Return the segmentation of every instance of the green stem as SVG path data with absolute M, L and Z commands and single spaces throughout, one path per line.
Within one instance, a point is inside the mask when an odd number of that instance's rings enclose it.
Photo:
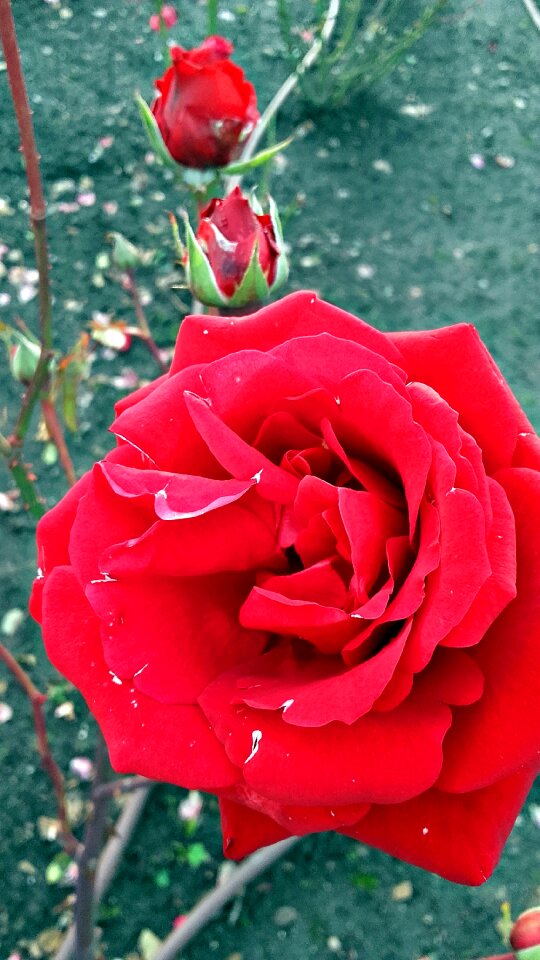
M 254 154 L 261 139 L 267 128 L 287 99 L 297 86 L 302 75 L 314 65 L 324 47 L 328 44 L 334 31 L 339 13 L 341 0 L 330 0 L 324 20 L 320 36 L 313 43 L 294 71 L 287 78 L 278 90 L 260 117 L 254 130 L 247 142 L 242 153 L 238 159 L 242 161 L 250 159 Z M 230 193 L 235 186 L 240 185 L 242 176 L 231 176 L 226 179 L 226 193 Z
M 162 0 L 155 0 L 154 6 L 159 19 L 159 34 L 165 63 L 168 65 L 171 63 L 171 59 L 170 48 L 168 42 L 168 32 L 162 17 L 161 11 L 163 4 Z
M 208 6 L 208 35 L 213 35 L 217 34 L 219 30 L 218 23 L 218 14 L 219 0 L 207 0 Z

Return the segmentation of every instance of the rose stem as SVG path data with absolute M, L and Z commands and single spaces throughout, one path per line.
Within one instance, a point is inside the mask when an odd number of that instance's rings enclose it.
M 162 45 L 163 54 L 164 60 L 168 67 L 171 62 L 171 55 L 168 40 L 167 28 L 162 16 L 162 8 L 163 4 L 162 0 L 155 0 L 155 9 L 159 19 L 159 34 Z
M 124 851 L 143 812 L 151 787 L 138 790 L 128 797 L 121 813 L 113 828 L 113 834 L 106 844 L 97 864 L 94 888 L 94 906 L 98 905 L 105 895 L 114 877 Z M 71 925 L 56 955 L 53 960 L 70 960 L 73 954 L 75 946 L 75 926 Z
M 183 923 L 166 938 L 153 956 L 153 960 L 172 960 L 221 909 L 231 899 L 241 890 L 244 885 L 259 876 L 293 847 L 298 841 L 299 837 L 292 837 L 256 852 L 235 869 L 230 879 L 206 894 L 184 919 Z
M 238 162 L 251 159 L 261 139 L 269 124 L 298 84 L 300 76 L 313 66 L 324 47 L 329 41 L 334 31 L 339 13 L 340 7 L 340 0 L 330 0 L 320 35 L 313 43 L 293 73 L 291 73 L 278 90 L 260 117 L 239 158 Z M 226 177 L 226 186 L 225 193 L 231 192 L 234 187 L 240 184 L 242 179 L 241 175 Z
M 214 35 L 218 33 L 218 8 L 219 4 L 218 0 L 207 0 L 208 4 L 208 35 Z
M 36 517 L 42 516 L 44 510 L 22 457 L 22 447 L 28 430 L 35 405 L 48 381 L 50 361 L 53 355 L 52 314 L 46 222 L 46 206 L 43 193 L 38 154 L 34 134 L 32 117 L 20 58 L 10 0 L 0 0 L 0 37 L 5 59 L 14 108 L 19 129 L 30 200 L 30 221 L 34 237 L 35 253 L 39 279 L 39 321 L 41 352 L 36 371 L 23 397 L 17 421 L 12 434 L 0 442 L 1 451 L 8 461 L 8 466 L 19 488 L 24 503 Z M 57 435 L 61 435 L 61 429 L 58 423 Z
M 126 281 L 125 285 L 132 298 L 135 313 L 142 340 L 160 368 L 161 373 L 166 373 L 168 368 L 166 363 L 163 360 L 160 352 L 153 338 L 146 318 L 134 272 L 130 267 L 125 272 Z
M 115 798 L 123 794 L 130 793 L 143 788 L 147 788 L 158 783 L 160 781 L 155 781 L 142 776 L 134 776 L 119 779 L 103 784 L 98 785 L 93 789 L 92 794 L 93 799 L 104 797 L 111 797 Z
M 15 658 L 4 645 L 0 643 L 0 657 L 25 693 L 31 704 L 37 741 L 37 746 L 43 767 L 50 779 L 55 793 L 57 809 L 57 818 L 60 823 L 60 833 L 59 838 L 65 851 L 72 857 L 76 855 L 79 848 L 78 842 L 70 829 L 66 809 L 63 776 L 51 753 L 43 710 L 43 705 L 48 697 L 37 689 L 28 675 Z
M 532 20 L 539 31 L 540 29 L 540 12 L 536 6 L 533 0 L 523 0 L 524 5 Z
M 109 798 L 105 796 L 97 797 L 93 794 L 92 808 L 87 818 L 82 849 L 77 859 L 78 871 L 74 922 L 75 928 L 75 955 L 78 960 L 92 960 L 95 953 L 95 926 L 94 922 L 95 902 L 95 883 L 98 858 L 102 847 L 106 823 Z M 108 755 L 102 735 L 98 731 L 95 766 L 95 784 L 101 784 L 106 776 Z
M 42 398 L 41 405 L 44 420 L 50 437 L 57 449 L 61 465 L 69 485 L 73 486 L 77 480 L 74 468 L 57 415 L 55 407 L 50 398 Z

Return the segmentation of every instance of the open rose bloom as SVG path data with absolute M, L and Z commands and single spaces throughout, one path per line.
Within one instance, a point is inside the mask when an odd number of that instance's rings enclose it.
M 384 334 L 308 293 L 297 293 L 242 319 L 194 316 L 183 321 L 170 373 L 121 402 L 113 429 L 118 445 L 39 523 L 39 575 L 31 602 L 53 664 L 82 691 L 105 736 L 114 768 L 213 792 L 220 796 L 225 850 L 233 859 L 286 836 L 333 829 L 462 883 L 477 884 L 489 877 L 540 764 L 540 536 L 540 450 L 538 438 L 473 327 L 462 324 L 434 331 Z

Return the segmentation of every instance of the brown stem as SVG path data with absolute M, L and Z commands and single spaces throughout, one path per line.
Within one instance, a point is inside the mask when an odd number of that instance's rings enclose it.
M 105 895 L 113 879 L 123 853 L 130 839 L 143 810 L 150 791 L 150 787 L 137 791 L 127 799 L 121 814 L 115 823 L 113 834 L 107 843 L 99 859 L 96 872 L 94 893 L 95 897 L 95 904 L 99 904 Z M 68 931 L 56 955 L 54 960 L 71 960 L 75 945 L 75 929 L 74 924 Z
M 115 798 L 128 793 L 157 784 L 158 782 L 142 776 L 135 776 L 118 779 L 104 784 L 96 785 L 91 793 L 93 798 L 111 797 Z
M 77 860 L 78 866 L 75 913 L 75 952 L 76 960 L 93 960 L 95 953 L 95 925 L 94 921 L 95 903 L 95 886 L 98 858 L 102 848 L 107 816 L 108 797 L 96 798 L 94 794 L 93 806 L 86 823 L 82 849 Z M 97 784 L 103 781 L 107 767 L 107 753 L 104 741 L 100 733 L 98 733 L 95 767 L 95 780 Z
M 185 918 L 181 926 L 172 931 L 161 944 L 154 955 L 153 960 L 172 960 L 215 915 L 220 911 L 227 902 L 240 892 L 244 885 L 260 875 L 294 846 L 298 841 L 299 837 L 292 837 L 258 851 L 242 862 L 234 871 L 229 879 L 206 894 Z
M 39 296 L 40 338 L 43 351 L 50 351 L 52 347 L 52 317 L 46 225 L 46 206 L 43 193 L 39 163 L 39 156 L 36 146 L 32 119 L 17 42 L 10 0 L 0 0 L 0 39 L 3 49 L 15 112 L 20 132 L 22 152 L 25 160 L 26 174 L 30 198 L 30 218 L 34 235 L 36 259 L 39 276 Z
M 28 99 L 17 41 L 10 0 L 0 0 L 0 40 L 5 59 L 14 108 L 19 129 L 30 200 L 30 221 L 34 236 L 35 255 L 39 278 L 39 320 L 41 351 L 39 362 L 31 382 L 23 397 L 15 428 L 8 441 L 11 451 L 2 443 L 2 452 L 8 460 L 8 466 L 20 491 L 23 502 L 37 518 L 45 512 L 30 475 L 17 448 L 21 448 L 28 430 L 35 404 L 48 383 L 50 361 L 53 355 L 52 314 L 46 222 L 46 208 L 41 179 L 38 153 L 33 129 L 32 114 Z
M 148 322 L 146 318 L 134 272 L 130 267 L 125 272 L 127 290 L 130 294 L 132 299 L 138 327 L 141 332 L 141 338 L 156 361 L 160 369 L 161 373 L 166 373 L 168 368 L 162 357 L 160 352 L 152 336 Z
M 57 818 L 60 823 L 60 834 L 59 838 L 66 852 L 71 856 L 75 856 L 79 848 L 78 842 L 70 829 L 66 809 L 63 776 L 51 753 L 43 710 L 43 705 L 48 698 L 37 689 L 28 675 L 7 648 L 0 642 L 0 658 L 6 665 L 18 683 L 22 688 L 31 703 L 37 740 L 37 745 L 43 766 L 51 781 L 55 793 L 57 808 Z
M 42 411 L 46 426 L 50 437 L 57 449 L 61 464 L 68 482 L 72 487 L 77 480 L 74 468 L 65 440 L 62 428 L 59 421 L 54 403 L 50 398 L 42 398 L 41 403 Z

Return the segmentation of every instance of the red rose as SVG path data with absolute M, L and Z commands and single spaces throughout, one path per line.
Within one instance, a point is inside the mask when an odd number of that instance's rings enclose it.
M 166 146 L 173 158 L 179 163 L 189 167 L 202 168 L 227 165 L 237 155 L 259 117 L 254 86 L 245 79 L 244 71 L 229 59 L 234 47 L 224 38 L 210 35 L 197 49 L 185 50 L 179 46 L 171 47 L 172 64 L 155 84 L 160 93 L 153 104 L 152 110 Z
M 251 304 L 267 297 L 287 278 L 288 269 L 277 205 L 269 198 L 271 212 L 264 214 L 253 196 L 250 201 L 243 197 L 240 188 L 236 187 L 225 199 L 211 199 L 202 211 L 196 235 L 187 227 L 185 264 L 189 286 L 194 296 L 205 304 L 236 307 Z
M 114 768 L 214 792 L 220 796 L 226 852 L 234 858 L 287 835 L 334 829 L 461 883 L 479 884 L 490 874 L 540 764 L 540 673 L 538 665 L 540 610 L 540 443 L 474 328 L 463 324 L 428 332 L 382 333 L 308 293 L 297 293 L 242 319 L 189 316 L 181 326 L 171 372 L 120 403 L 113 430 L 119 445 L 41 521 L 38 532 L 40 569 L 32 602 L 52 662 L 82 691 L 105 734 Z

